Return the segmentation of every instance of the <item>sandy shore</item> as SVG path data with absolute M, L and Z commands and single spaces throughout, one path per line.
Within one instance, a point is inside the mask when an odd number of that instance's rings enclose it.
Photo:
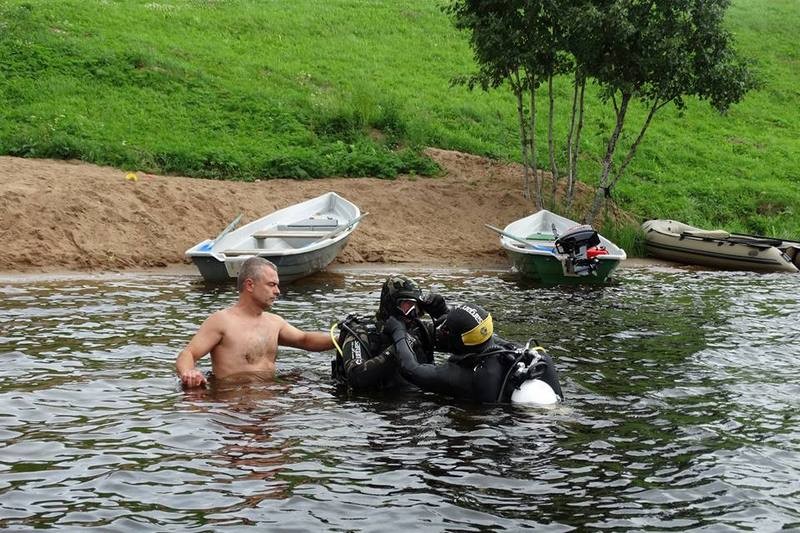
M 190 266 L 183 252 L 198 242 L 216 235 L 241 212 L 243 224 L 277 209 L 333 190 L 369 212 L 333 266 L 366 264 L 465 267 L 508 267 L 496 234 L 484 227 L 485 222 L 500 227 L 533 211 L 532 204 L 522 198 L 522 168 L 456 152 L 430 149 L 429 154 L 445 170 L 444 176 L 433 178 L 402 176 L 395 180 L 368 178 L 335 178 L 306 181 L 280 179 L 249 183 L 208 180 L 175 176 L 162 176 L 135 172 L 135 179 L 129 179 L 128 171 L 76 162 L 0 157 L 0 236 L 7 247 L 1 271 L 7 274 L 82 271 L 148 270 Z

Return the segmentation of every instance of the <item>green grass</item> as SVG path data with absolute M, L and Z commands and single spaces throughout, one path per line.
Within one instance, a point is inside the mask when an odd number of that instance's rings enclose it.
M 311 178 L 336 175 L 392 177 L 399 173 L 436 174 L 436 166 L 420 153 L 425 146 L 455 149 L 507 160 L 519 159 L 515 105 L 506 90 L 483 93 L 450 86 L 452 77 L 473 71 L 470 48 L 440 9 L 443 1 L 411 0 L 161 0 L 0 0 L 0 153 L 28 157 L 75 158 L 130 170 L 240 180 L 275 177 Z M 691 101 L 683 112 L 668 107 L 658 114 L 616 195 L 618 206 L 641 218 L 675 218 L 699 226 L 800 238 L 800 50 L 794 44 L 800 21 L 800 4 L 792 0 L 735 0 L 727 20 L 741 53 L 756 60 L 764 86 L 721 117 L 703 102 Z M 581 179 L 592 185 L 597 178 L 604 140 L 612 124 L 612 113 L 591 94 L 582 147 Z M 568 103 L 565 99 L 559 108 L 558 135 L 565 137 Z M 629 120 L 628 140 L 635 134 L 643 114 L 638 108 Z M 617 235 L 634 243 L 631 229 L 619 228 Z M 569 81 L 557 83 L 559 94 L 569 96 Z M 545 143 L 539 144 L 540 165 L 546 162 Z M 538 136 L 544 140 L 544 122 Z

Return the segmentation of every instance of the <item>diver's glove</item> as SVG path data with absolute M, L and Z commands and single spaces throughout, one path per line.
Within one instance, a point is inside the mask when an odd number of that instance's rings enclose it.
M 397 343 L 405 339 L 407 331 L 405 324 L 401 320 L 391 315 L 384 323 L 384 332 L 391 337 L 393 342 Z
M 419 301 L 421 309 L 428 313 L 431 317 L 435 319 L 447 314 L 448 310 L 444 297 L 437 293 L 428 292 L 430 293 L 423 294 Z

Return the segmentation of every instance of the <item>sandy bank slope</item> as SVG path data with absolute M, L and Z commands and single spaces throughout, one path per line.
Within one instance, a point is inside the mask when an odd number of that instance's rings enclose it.
M 531 211 L 521 196 L 521 169 L 515 165 L 505 165 L 465 154 L 432 149 L 428 152 L 446 171 L 446 176 L 435 178 L 402 177 L 392 181 L 368 178 L 336 178 L 310 181 L 274 180 L 252 183 L 239 183 L 137 173 L 138 181 L 126 180 L 126 171 L 82 163 L 0 157 L 0 236 L 7 252 L 0 270 L 30 272 L 64 270 L 139 268 L 185 263 L 184 250 L 206 238 L 213 237 L 239 213 L 244 213 L 243 223 L 296 202 L 332 190 L 344 196 L 369 213 L 337 261 L 341 263 L 396 262 L 430 263 L 455 266 L 506 263 L 496 235 L 483 227 L 484 222 L 501 226 Z

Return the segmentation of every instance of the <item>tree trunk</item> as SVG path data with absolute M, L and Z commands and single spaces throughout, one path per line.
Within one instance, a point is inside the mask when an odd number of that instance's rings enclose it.
M 574 145 L 575 125 L 576 121 L 579 84 L 578 80 L 579 76 L 577 66 L 576 68 L 573 89 L 573 93 L 570 117 L 570 122 L 567 139 L 567 181 L 566 185 L 567 193 L 567 206 L 570 202 L 571 192 L 573 188 L 573 182 L 575 178 L 575 172 L 573 155 Z
M 548 122 L 548 147 L 552 177 L 552 204 L 555 205 L 558 176 L 558 170 L 555 157 L 554 128 L 554 101 L 553 80 L 553 76 L 551 73 L 548 77 L 549 113 Z
M 531 196 L 530 189 L 529 160 L 528 145 L 528 137 L 525 117 L 523 97 L 523 90 L 519 78 L 519 73 L 516 71 L 516 83 L 512 83 L 512 89 L 516 98 L 517 103 L 518 119 L 520 134 L 520 140 L 522 156 L 523 170 L 523 196 L 526 200 L 530 200 Z
M 542 190 L 542 177 L 538 171 L 538 167 L 536 147 L 536 96 L 535 91 L 536 81 L 534 77 L 529 74 L 530 111 L 530 123 L 529 127 L 531 144 L 530 148 L 531 158 L 531 167 L 536 184 L 537 199 L 536 204 L 537 210 L 543 209 Z
M 586 76 L 581 76 L 579 101 L 578 108 L 578 123 L 575 135 L 573 152 L 572 154 L 573 160 L 571 164 L 574 173 L 571 177 L 567 194 L 567 200 L 566 204 L 567 210 L 570 210 L 574 201 L 575 185 L 578 179 L 578 161 L 579 155 L 581 134 L 584 120 L 585 102 L 585 96 Z
M 604 205 L 605 198 L 610 195 L 611 191 L 609 187 L 609 177 L 613 163 L 613 157 L 622 131 L 627 110 L 631 97 L 631 93 L 622 93 L 622 100 L 618 109 L 615 105 L 616 117 L 616 124 L 611 136 L 607 144 L 606 152 L 602 164 L 602 169 L 598 187 L 593 203 L 584 218 L 584 223 L 591 224 Z
M 609 185 L 609 189 L 613 189 L 624 173 L 628 165 L 635 155 L 637 149 L 644 135 L 650 124 L 655 113 L 663 104 L 659 105 L 657 97 L 653 103 L 636 139 L 629 149 L 623 162 L 615 173 Z
M 575 67 L 575 78 L 572 90 L 572 108 L 569 119 L 569 132 L 567 135 L 567 184 L 566 207 L 568 211 L 572 203 L 572 197 L 575 186 L 575 180 L 577 176 L 577 171 L 576 167 L 577 159 L 575 152 L 578 148 L 577 146 L 575 121 L 577 120 L 578 110 L 578 96 L 580 88 L 580 76 L 578 67 Z

